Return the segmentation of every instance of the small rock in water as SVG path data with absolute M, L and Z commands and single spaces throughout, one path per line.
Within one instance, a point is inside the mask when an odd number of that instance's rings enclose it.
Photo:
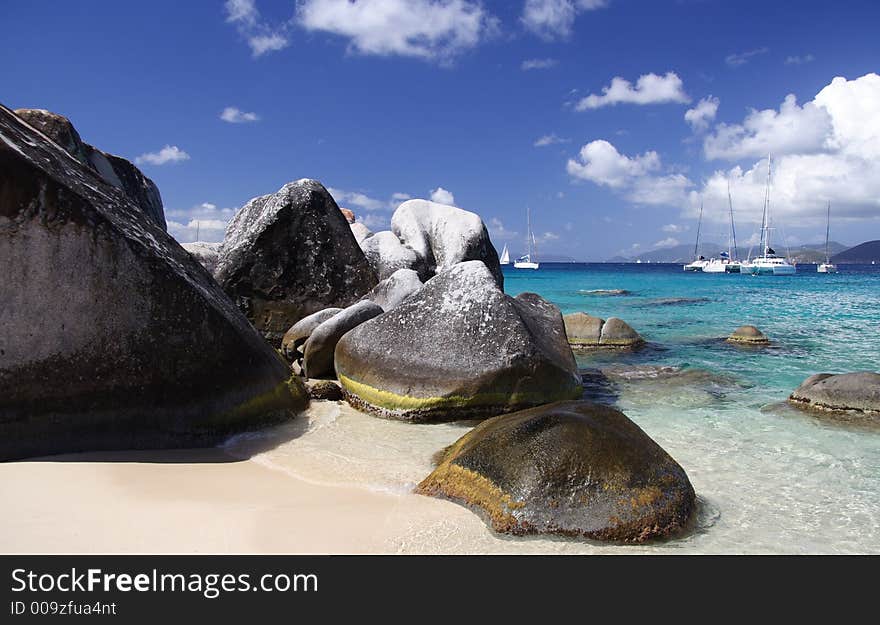
M 789 402 L 796 406 L 820 412 L 836 413 L 856 413 L 880 420 L 880 374 L 873 372 L 854 372 L 856 373 L 836 374 L 821 373 L 809 377 L 790 395 Z
M 758 345 L 765 345 L 770 343 L 770 339 L 757 328 L 751 325 L 743 325 L 736 329 L 727 339 L 728 342 L 737 344 Z
M 620 296 L 629 295 L 632 293 L 625 289 L 593 289 L 591 290 L 582 290 L 578 291 L 583 295 L 594 296 Z
M 576 348 L 630 348 L 642 345 L 645 341 L 634 329 L 621 319 L 612 316 L 607 321 L 581 312 L 563 316 L 569 344 Z
M 601 540 L 638 543 L 675 534 L 686 527 L 695 509 L 695 493 L 683 468 L 624 414 L 613 408 L 581 401 L 569 400 L 485 420 L 447 449 L 436 469 L 417 486 L 417 493 L 446 498 L 484 512 L 494 531 L 513 534 L 557 534 Z

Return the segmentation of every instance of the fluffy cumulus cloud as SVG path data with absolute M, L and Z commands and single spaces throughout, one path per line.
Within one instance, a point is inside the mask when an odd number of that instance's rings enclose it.
M 745 166 L 737 165 L 725 171 L 717 171 L 705 182 L 702 192 L 707 206 L 714 205 L 726 206 L 728 179 L 738 219 L 754 222 L 760 221 L 767 171 L 767 153 L 772 151 L 772 208 L 774 217 L 791 226 L 822 226 L 826 202 L 831 201 L 836 220 L 876 220 L 880 215 L 880 76 L 873 73 L 851 80 L 836 77 L 808 103 L 798 106 L 793 96 L 786 98 L 779 110 L 751 111 L 740 125 L 720 125 L 715 133 L 707 137 L 704 146 L 707 157 L 747 161 Z M 699 205 L 695 197 L 690 206 Z
M 223 240 L 227 224 L 237 210 L 233 208 L 218 208 L 215 204 L 206 202 L 187 209 L 170 209 L 166 211 L 166 217 L 169 233 L 177 240 L 182 243 L 197 241 L 210 242 L 218 242 Z
M 702 99 L 692 108 L 687 110 L 684 116 L 685 121 L 697 132 L 705 131 L 715 118 L 721 101 L 716 97 L 710 95 Z
M 689 103 L 690 99 L 684 90 L 682 81 L 675 72 L 667 72 L 664 76 L 651 73 L 640 76 L 634 85 L 629 81 L 621 77 L 614 77 L 610 85 L 602 88 L 602 95 L 591 94 L 581 99 L 575 106 L 576 111 L 584 111 L 624 103 L 629 103 L 641 105 L 664 103 Z
M 623 193 L 627 199 L 638 204 L 653 205 L 664 205 L 674 204 L 685 201 L 687 191 L 693 184 L 684 174 L 664 172 L 660 157 L 655 151 L 650 151 L 631 157 L 621 154 L 614 145 L 605 140 L 597 140 L 584 145 L 581 149 L 577 158 L 569 159 L 567 166 L 568 173 L 575 179 L 589 181 L 601 186 L 607 186 Z
M 189 154 L 182 150 L 177 145 L 167 145 L 160 150 L 156 152 L 145 153 L 140 155 L 135 158 L 135 163 L 139 165 L 148 164 L 160 166 L 161 165 L 189 160 L 190 158 Z
M 531 32 L 547 40 L 570 37 L 573 24 L 577 15 L 583 12 L 599 9 L 608 6 L 610 0 L 526 0 L 520 19 L 524 27 Z
M 339 206 L 349 208 L 358 213 L 358 209 L 361 211 L 373 212 L 384 211 L 393 211 L 404 201 L 411 199 L 411 195 L 404 193 L 394 193 L 390 198 L 385 200 L 374 198 L 360 191 L 352 191 L 328 187 L 328 191 Z M 364 220 L 358 218 L 359 222 Z
M 551 58 L 537 58 L 533 59 L 528 59 L 523 61 L 520 68 L 524 71 L 547 69 L 554 67 L 558 64 L 558 60 Z
M 766 53 L 770 50 L 766 47 L 761 47 L 743 52 L 730 54 L 724 59 L 727 65 L 733 68 L 739 67 L 748 63 L 755 57 Z
M 290 45 L 290 40 L 286 23 L 276 26 L 270 24 L 263 19 L 256 5 L 254 0 L 227 0 L 224 5 L 227 22 L 234 24 L 250 48 L 254 57 L 259 57 L 271 52 L 282 50 Z
M 220 119 L 228 123 L 250 123 L 259 121 L 259 116 L 253 112 L 246 112 L 234 107 L 226 107 L 220 114 Z
M 356 2 L 349 0 L 304 0 L 298 4 L 296 21 L 306 31 L 328 33 L 347 38 L 351 53 L 383 56 L 398 55 L 433 60 L 447 61 L 466 50 L 472 48 L 497 30 L 498 20 L 484 9 L 481 3 L 470 0 L 360 0 Z
M 431 201 L 442 204 L 453 206 L 455 205 L 455 199 L 452 193 L 442 187 L 439 187 L 430 191 L 430 197 Z
M 547 134 L 549 135 L 544 135 L 535 140 L 534 147 L 545 147 L 558 144 L 568 143 L 569 139 L 562 138 L 554 134 Z
M 658 248 L 665 248 L 674 247 L 680 245 L 680 241 L 673 237 L 669 237 L 654 243 L 653 247 Z
M 518 238 L 520 233 L 507 229 L 502 221 L 498 217 L 494 217 L 489 220 L 489 222 L 487 226 L 491 239 L 495 240 L 508 241 Z

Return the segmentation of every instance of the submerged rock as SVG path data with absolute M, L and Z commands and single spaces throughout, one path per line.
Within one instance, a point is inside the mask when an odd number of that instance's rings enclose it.
M 743 325 L 736 329 L 726 340 L 731 343 L 754 345 L 763 345 L 771 343 L 769 338 L 760 331 L 757 327 L 750 325 Z
M 314 329 L 304 344 L 303 357 L 303 374 L 309 378 L 319 378 L 334 375 L 334 351 L 339 340 L 348 332 L 363 323 L 383 313 L 383 309 L 372 301 L 365 300 L 357 303 L 332 316 Z
M 480 260 L 461 263 L 429 280 L 420 291 L 401 302 L 396 308 L 355 328 L 341 339 L 336 349 L 336 371 L 348 399 L 354 406 L 389 417 L 417 421 L 452 420 L 465 417 L 494 415 L 526 407 L 579 396 L 581 389 L 573 355 L 566 341 L 561 315 L 556 307 L 534 294 L 522 294 L 515 299 L 502 293 L 489 270 Z
M 421 278 L 425 280 L 462 262 L 473 260 L 481 260 L 490 271 L 499 288 L 503 289 L 504 280 L 497 253 L 489 238 L 488 232 L 482 220 L 477 214 L 458 208 L 415 198 L 402 203 L 393 214 L 391 222 L 392 230 L 402 244 L 415 251 L 420 261 L 420 267 L 411 267 L 418 270 Z
M 215 271 L 219 257 L 220 243 L 212 242 L 193 242 L 191 243 L 183 243 L 182 247 L 188 252 L 211 274 Z
M 643 344 L 644 340 L 634 329 L 621 319 L 612 316 L 607 321 L 581 312 L 569 314 L 564 317 L 565 328 L 569 344 L 576 348 L 632 348 Z
M 379 283 L 365 298 L 379 305 L 386 312 L 394 308 L 407 298 L 420 290 L 423 286 L 416 272 L 410 269 L 401 269 Z
M 0 460 L 78 451 L 211 445 L 230 433 L 289 418 L 308 403 L 303 386 L 199 264 L 120 189 L 0 105 L 0 279 L 0 389 Z
M 151 219 L 165 231 L 166 225 L 161 197 L 155 184 L 128 160 L 102 151 L 84 142 L 69 119 L 61 115 L 40 109 L 17 109 L 15 114 L 56 143 L 82 164 L 96 172 L 105 182 L 121 190 Z
M 307 316 L 295 323 L 284 335 L 282 339 L 281 349 L 282 353 L 289 362 L 293 362 L 301 359 L 302 355 L 299 348 L 304 344 L 314 330 L 321 324 L 343 310 L 342 308 L 332 307 L 317 312 Z
M 836 374 L 821 373 L 808 377 L 791 395 L 788 402 L 800 407 L 821 412 L 835 412 L 860 413 L 873 418 L 880 418 L 880 374 L 873 372 L 854 372 L 856 373 Z
M 304 179 L 284 185 L 277 193 L 252 199 L 234 217 L 227 228 L 215 276 L 220 285 L 266 338 L 277 345 L 290 327 L 305 316 L 329 307 L 346 307 L 356 302 L 375 286 L 378 280 L 354 238 L 348 223 L 331 196 L 318 181 Z
M 621 542 L 640 542 L 669 536 L 685 528 L 695 509 L 695 493 L 683 468 L 624 414 L 610 407 L 579 401 L 554 403 L 483 421 L 446 450 L 437 468 L 416 488 L 420 494 L 447 498 L 482 512 L 494 531 L 513 534 L 557 534 Z

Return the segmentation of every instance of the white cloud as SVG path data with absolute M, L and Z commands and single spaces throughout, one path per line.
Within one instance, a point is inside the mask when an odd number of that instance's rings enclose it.
M 798 105 L 794 94 L 788 94 L 778 111 L 770 109 L 758 111 L 752 109 L 741 124 L 719 124 L 713 133 L 704 139 L 704 150 L 707 158 L 735 160 L 765 155 L 772 151 L 777 154 L 788 153 L 813 153 L 823 151 L 833 131 L 831 118 L 827 109 L 814 102 L 809 102 L 802 107 Z
M 544 135 L 538 138 L 534 143 L 534 147 L 544 147 L 552 145 L 559 144 L 567 143 L 571 140 L 559 137 L 555 134 L 550 134 L 548 135 Z
M 652 73 L 646 74 L 639 77 L 635 85 L 621 77 L 614 77 L 610 86 L 603 87 L 601 95 L 592 94 L 580 100 L 575 106 L 575 110 L 582 111 L 615 105 L 619 103 L 631 103 L 641 105 L 663 103 L 689 103 L 690 99 L 684 91 L 682 81 L 675 72 L 668 72 L 662 76 Z
M 469 0 L 361 0 L 355 3 L 348 0 L 303 0 L 297 7 L 297 20 L 300 26 L 309 31 L 330 33 L 349 39 L 349 51 L 360 54 L 385 56 L 398 55 L 434 60 L 447 61 L 464 51 L 477 45 L 484 38 L 492 35 L 497 29 L 498 20 L 485 11 L 480 3 Z
M 597 140 L 582 146 L 577 159 L 568 159 L 567 172 L 574 178 L 588 181 L 623 192 L 627 199 L 638 204 L 653 205 L 664 205 L 682 203 L 687 198 L 686 191 L 694 185 L 687 177 L 680 173 L 662 173 L 662 164 L 659 156 L 654 150 L 632 157 L 621 154 L 614 145 L 604 140 Z
M 259 121 L 259 116 L 253 112 L 245 112 L 235 107 L 226 107 L 221 113 L 219 117 L 222 120 L 229 123 L 247 123 Z
M 728 55 L 725 59 L 726 64 L 731 67 L 739 67 L 749 62 L 753 57 L 767 53 L 770 50 L 766 47 L 759 48 L 739 53 L 735 53 Z
M 687 123 L 696 131 L 703 131 L 707 129 L 710 124 L 715 118 L 721 101 L 716 97 L 710 95 L 702 99 L 692 108 L 686 111 L 684 118 Z
M 559 235 L 553 232 L 548 231 L 535 237 L 536 244 L 541 244 L 550 242 L 555 241 L 560 239 Z
M 254 0 L 227 0 L 224 5 L 227 22 L 235 24 L 240 34 L 247 42 L 255 58 L 274 51 L 278 51 L 287 47 L 290 43 L 286 24 L 276 27 L 271 26 L 262 20 Z
M 688 227 L 676 224 L 668 224 L 661 227 L 661 231 L 668 233 L 680 233 L 688 230 Z
M 519 237 L 519 232 L 508 230 L 500 219 L 494 217 L 490 219 L 487 227 L 491 238 L 495 240 L 503 240 L 505 241 L 515 239 Z
M 452 193 L 442 187 L 438 187 L 430 192 L 430 197 L 431 201 L 442 204 L 453 206 L 455 205 L 455 199 Z
M 547 40 L 570 37 L 575 17 L 582 12 L 599 9 L 608 6 L 610 0 L 526 0 L 520 20 L 525 28 L 535 34 Z
M 359 209 L 362 211 L 393 211 L 403 202 L 411 198 L 410 194 L 399 192 L 393 193 L 389 199 L 385 200 L 374 198 L 362 192 L 345 190 L 331 187 L 327 187 L 328 191 L 340 207 L 344 207 L 352 209 Z M 365 221 L 359 215 L 357 221 Z
M 794 65 L 806 64 L 811 62 L 815 60 L 815 57 L 811 54 L 807 54 L 802 56 L 799 55 L 789 56 L 785 59 L 785 64 L 789 65 L 796 64 Z
M 681 243 L 678 239 L 672 237 L 667 238 L 659 241 L 653 244 L 653 247 L 658 248 L 664 248 L 673 247 L 678 245 Z
M 234 208 L 218 208 L 215 204 L 206 202 L 187 209 L 166 209 L 168 231 L 180 243 L 197 241 L 216 242 L 223 240 L 227 223 L 238 210 Z
M 541 59 L 537 58 L 535 59 L 528 59 L 523 61 L 520 68 L 525 71 L 540 69 L 548 69 L 558 65 L 558 59 L 548 58 Z
M 143 164 L 162 165 L 175 162 L 185 161 L 190 159 L 189 155 L 178 147 L 173 145 L 167 145 L 157 152 L 145 153 L 135 158 L 135 163 L 140 165 Z
M 390 217 L 386 214 L 369 213 L 357 216 L 356 221 L 361 223 L 374 232 L 390 229 Z

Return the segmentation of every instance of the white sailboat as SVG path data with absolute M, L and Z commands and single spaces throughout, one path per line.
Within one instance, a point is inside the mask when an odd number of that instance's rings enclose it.
M 730 225 L 730 229 L 728 233 L 728 250 L 725 252 L 721 252 L 719 258 L 712 258 L 703 268 L 703 272 L 710 273 L 740 273 L 741 264 L 738 258 L 738 251 L 736 241 L 736 236 L 730 187 L 728 179 L 727 185 L 729 205 Z
M 694 251 L 694 261 L 683 266 L 683 271 L 696 272 L 703 271 L 708 262 L 702 255 L 699 255 L 699 246 L 703 208 L 703 203 L 701 202 L 697 233 Z
M 537 255 L 535 239 L 532 231 L 530 217 L 530 209 L 527 208 L 527 246 L 528 250 L 526 254 L 517 259 L 514 263 L 514 267 L 520 269 L 532 269 L 536 270 L 540 267 L 537 261 Z
M 509 252 L 507 244 L 505 244 L 499 261 L 501 265 L 509 265 L 510 263 Z
M 792 275 L 796 273 L 796 267 L 786 259 L 777 255 L 770 245 L 770 234 L 772 230 L 770 216 L 771 155 L 768 155 L 768 171 L 762 220 L 761 237 L 762 255 L 744 262 L 741 267 L 741 272 L 753 275 Z
M 826 274 L 838 272 L 836 265 L 830 263 L 829 247 L 830 227 L 830 202 L 829 200 L 827 211 L 826 237 L 825 246 L 825 262 L 821 264 L 817 267 L 817 272 Z

